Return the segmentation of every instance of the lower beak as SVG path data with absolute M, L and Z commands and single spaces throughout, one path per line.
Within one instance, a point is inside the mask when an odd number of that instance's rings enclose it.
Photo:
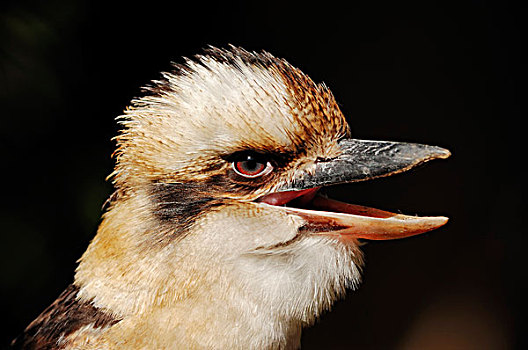
M 409 216 L 357 205 L 349 204 L 326 198 L 316 194 L 317 190 L 322 186 L 361 181 L 387 176 L 406 171 L 433 159 L 450 157 L 450 152 L 444 148 L 417 144 L 346 139 L 339 142 L 342 152 L 337 158 L 317 162 L 313 171 L 302 173 L 280 191 L 263 197 L 259 201 L 265 203 L 275 205 L 289 213 L 301 217 L 305 222 L 301 230 L 314 234 L 335 235 L 346 237 L 376 240 L 397 239 L 411 236 L 436 229 L 447 222 L 448 218 L 442 216 L 434 217 L 423 217 Z
M 385 240 L 403 238 L 433 230 L 443 225 L 448 221 L 447 217 L 440 216 L 434 217 L 425 217 L 409 216 L 357 205 L 349 204 L 319 196 L 315 196 L 310 205 L 316 210 L 288 207 L 283 207 L 287 212 L 302 217 L 305 221 L 302 231 L 318 234 L 346 236 L 353 238 L 359 238 L 373 240 Z

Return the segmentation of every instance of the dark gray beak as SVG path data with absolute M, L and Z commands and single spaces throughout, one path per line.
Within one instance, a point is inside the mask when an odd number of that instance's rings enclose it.
M 288 186 L 280 191 L 297 191 L 315 187 L 362 181 L 388 176 L 406 171 L 434 159 L 444 159 L 450 157 L 450 152 L 446 149 L 438 147 L 412 143 L 361 140 L 353 139 L 343 139 L 338 143 L 343 153 L 336 158 L 317 161 L 315 168 L 309 172 L 301 174 Z

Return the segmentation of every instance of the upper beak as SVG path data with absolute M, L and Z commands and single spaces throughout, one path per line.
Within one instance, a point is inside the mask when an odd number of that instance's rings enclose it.
M 450 152 L 443 148 L 418 144 L 378 141 L 370 141 L 351 139 L 345 139 L 339 142 L 341 154 L 336 158 L 317 161 L 313 169 L 299 173 L 292 182 L 278 192 L 262 197 L 259 202 L 277 205 L 297 202 L 297 207 L 285 205 L 279 208 L 303 218 L 306 223 L 302 228 L 312 233 L 337 235 L 375 240 L 402 238 L 433 230 L 445 224 L 449 218 L 443 217 L 422 217 L 408 216 L 332 200 L 316 195 L 317 189 L 324 186 L 361 181 L 387 176 L 406 171 L 433 159 L 443 159 L 450 156 Z
M 344 139 L 339 142 L 339 146 L 342 152 L 339 156 L 333 159 L 318 161 L 312 172 L 299 174 L 285 190 L 301 190 L 316 187 L 368 180 L 387 176 L 406 171 L 430 160 L 439 158 L 444 159 L 450 157 L 450 152 L 446 149 L 438 147 L 412 143 L 361 140 L 353 139 Z

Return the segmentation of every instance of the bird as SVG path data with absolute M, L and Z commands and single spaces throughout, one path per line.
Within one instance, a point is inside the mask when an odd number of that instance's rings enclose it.
M 117 119 L 121 129 L 116 138 L 115 167 L 110 177 L 116 191 L 110 196 L 98 231 L 79 261 L 72 284 L 10 344 L 15 349 L 299 349 L 302 329 L 311 325 L 337 300 L 359 285 L 363 266 L 361 241 L 404 238 L 439 228 L 449 220 L 443 216 L 409 216 L 330 199 L 323 188 L 399 174 L 434 159 L 446 159 L 451 153 L 445 148 L 414 143 L 352 139 L 350 127 L 328 86 L 314 82 L 297 68 L 265 51 L 251 52 L 239 47 L 210 48 L 178 65 L 144 88 L 144 95 L 134 100 Z

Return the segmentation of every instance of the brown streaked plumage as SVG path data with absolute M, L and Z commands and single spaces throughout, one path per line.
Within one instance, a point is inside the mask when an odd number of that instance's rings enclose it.
M 94 329 L 110 326 L 120 321 L 104 310 L 94 307 L 89 301 L 85 302 L 77 299 L 78 287 L 70 284 L 65 291 L 26 328 L 24 336 L 18 339 L 13 343 L 13 347 L 24 349 L 55 349 L 60 347 L 61 340 L 83 327 L 87 325 L 93 325 Z
M 349 139 L 349 128 L 330 91 L 323 85 L 317 85 L 299 70 L 267 53 L 252 53 L 233 47 L 228 50 L 210 48 L 205 54 L 187 62 L 147 89 L 147 96 L 135 100 L 119 119 L 124 129 L 117 138 L 116 167 L 111 177 L 116 188 L 97 234 L 80 260 L 73 284 L 13 342 L 14 348 L 33 349 L 292 349 L 299 347 L 301 328 L 309 325 L 350 287 L 358 285 L 362 261 L 357 239 L 388 239 L 405 237 L 438 228 L 448 220 L 442 217 L 412 217 L 333 201 L 317 194 L 321 186 L 365 180 L 401 172 L 432 159 L 449 157 L 449 151 L 437 147 L 403 143 L 365 141 Z

